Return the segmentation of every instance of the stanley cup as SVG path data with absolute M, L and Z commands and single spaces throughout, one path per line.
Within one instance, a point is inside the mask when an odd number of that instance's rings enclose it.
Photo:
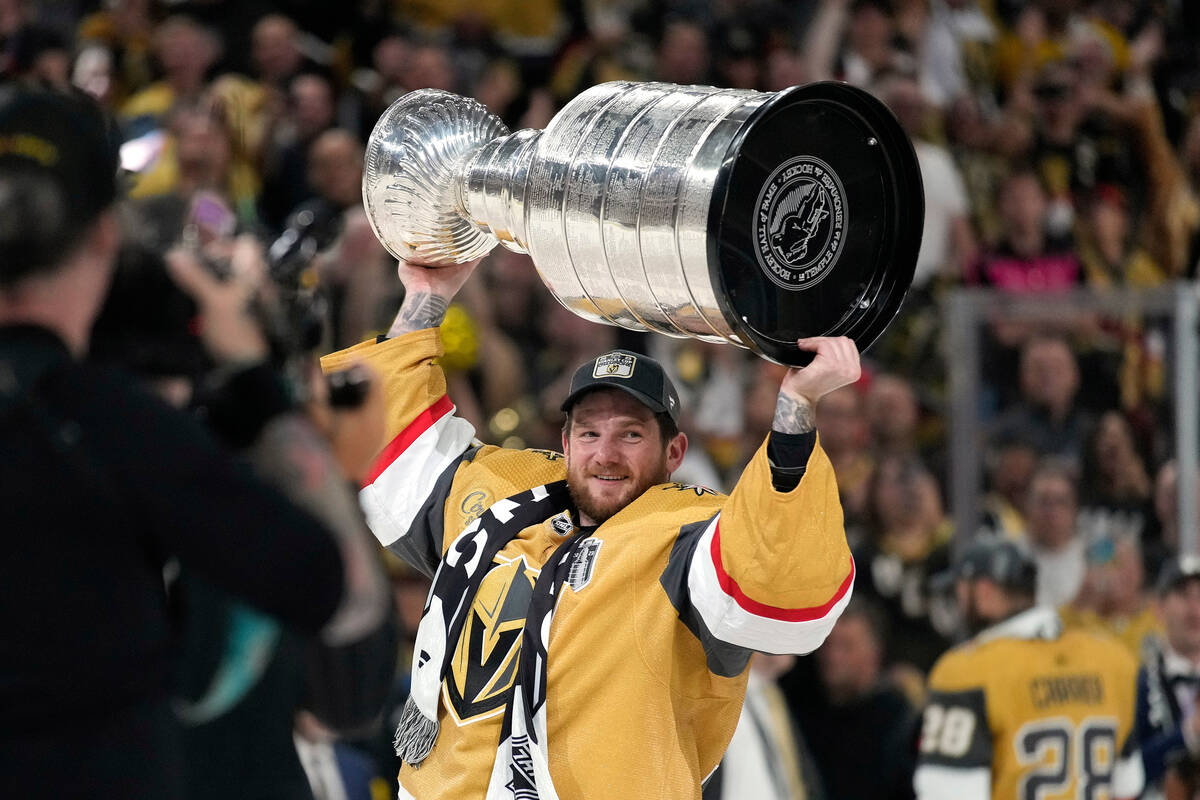
M 529 255 L 545 284 L 564 307 L 587 319 L 637 330 L 734 343 L 780 363 L 802 365 L 812 357 L 794 346 L 798 337 L 847 335 L 865 350 L 893 319 L 912 280 L 923 220 L 923 193 L 912 145 L 888 109 L 866 92 L 838 83 L 817 83 L 773 93 L 654 83 L 613 82 L 592 87 L 567 104 L 545 129 L 512 132 L 476 101 L 438 90 L 419 90 L 399 98 L 380 118 L 369 139 L 363 181 L 364 202 L 376 235 L 394 257 L 435 266 L 463 262 L 483 256 L 498 244 Z

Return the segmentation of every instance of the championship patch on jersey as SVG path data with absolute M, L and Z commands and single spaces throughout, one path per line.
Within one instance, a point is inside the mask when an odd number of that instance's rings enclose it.
M 633 374 L 636 357 L 626 353 L 610 353 L 597 358 L 593 371 L 592 377 L 597 378 L 611 377 L 620 378 L 630 378 Z
M 515 681 L 524 625 L 538 571 L 530 567 L 522 556 L 511 560 L 502 560 L 486 575 L 469 609 L 445 683 L 448 704 L 459 723 L 468 723 L 502 712 Z
M 581 542 L 569 567 L 568 576 L 566 581 L 572 588 L 577 593 L 587 586 L 593 576 L 597 555 L 604 541 L 592 538 L 588 538 Z

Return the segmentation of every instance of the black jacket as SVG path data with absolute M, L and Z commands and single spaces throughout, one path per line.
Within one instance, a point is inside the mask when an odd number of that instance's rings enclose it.
M 342 594 L 342 559 L 331 535 L 318 523 L 233 461 L 197 422 L 145 394 L 129 376 L 74 361 L 54 334 L 32 327 L 0 327 L 0 537 L 5 549 L 0 571 L 0 797 L 70 797 L 177 798 L 179 791 L 177 728 L 166 702 L 173 642 L 161 571 L 168 557 L 300 631 L 314 632 L 332 617 Z

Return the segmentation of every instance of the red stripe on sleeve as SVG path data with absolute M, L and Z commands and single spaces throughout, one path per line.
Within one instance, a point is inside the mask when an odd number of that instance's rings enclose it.
M 443 396 L 420 414 L 393 439 L 383 450 L 377 458 L 373 467 L 361 486 L 365 487 L 372 484 L 413 442 L 441 418 L 451 411 L 454 406 L 447 394 Z
M 720 549 L 720 533 L 718 521 L 710 550 L 719 584 L 724 592 L 735 600 L 739 606 L 748 612 L 757 616 L 788 622 L 811 621 L 823 618 L 844 596 L 853 584 L 855 573 L 855 565 L 852 557 L 849 573 L 830 600 L 819 606 L 795 609 L 783 609 L 758 602 L 747 596 L 736 582 L 724 569 Z

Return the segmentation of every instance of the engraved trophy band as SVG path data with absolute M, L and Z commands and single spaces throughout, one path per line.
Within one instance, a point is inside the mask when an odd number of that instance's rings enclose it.
M 925 212 L 920 174 L 911 143 L 887 107 L 866 92 L 842 83 L 816 83 L 772 93 L 656 83 L 614 82 L 591 87 L 567 104 L 543 130 L 510 131 L 478 102 L 439 90 L 417 90 L 398 99 L 377 122 L 368 144 L 363 182 L 364 202 L 377 238 L 395 257 L 435 266 L 466 262 L 487 254 L 497 243 L 529 255 L 548 289 L 566 308 L 590 320 L 645 331 L 732 343 L 784 364 L 803 365 L 812 358 L 794 343 L 809 336 L 850 336 L 865 350 L 893 319 L 912 280 Z

